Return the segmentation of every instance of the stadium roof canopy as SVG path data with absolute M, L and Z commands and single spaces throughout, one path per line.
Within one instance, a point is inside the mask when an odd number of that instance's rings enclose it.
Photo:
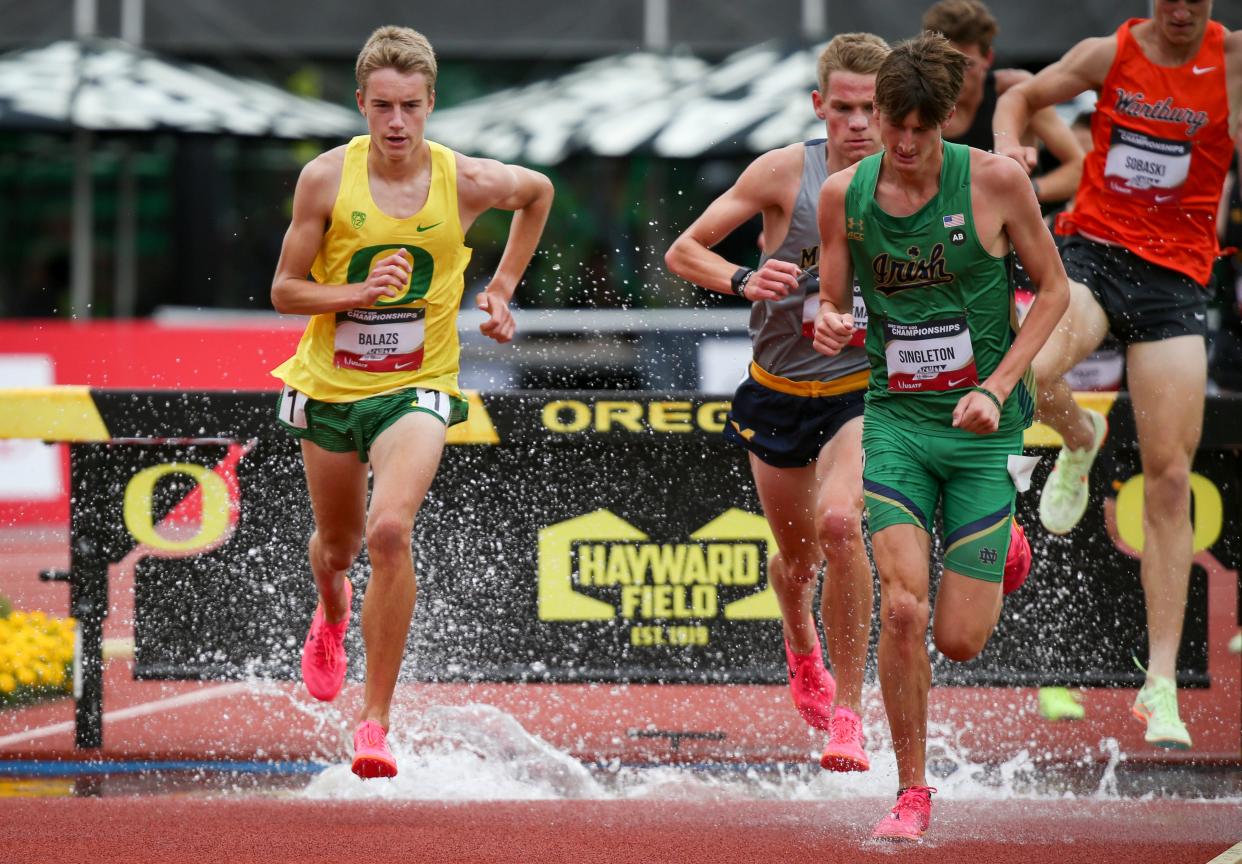
M 360 113 L 322 101 L 303 98 L 258 81 L 226 75 L 206 67 L 163 58 L 118 40 L 85 37 L 0 55 L 0 132 L 42 131 L 72 135 L 75 153 L 71 271 L 71 313 L 76 317 L 88 317 L 94 296 L 93 215 L 91 172 L 94 134 L 140 134 L 165 133 L 293 139 L 345 137 L 366 129 Z M 125 315 L 132 311 L 135 279 L 134 182 L 131 175 L 123 175 L 119 188 L 118 219 L 127 227 L 117 232 L 127 239 L 118 242 L 118 312 Z
M 275 138 L 339 138 L 365 130 L 359 112 L 318 100 L 301 97 L 259 81 L 227 75 L 204 66 L 166 59 L 118 40 L 97 38 L 63 41 L 0 55 L 0 131 L 170 132 L 192 134 L 252 136 Z
M 816 59 L 822 46 L 789 51 L 771 43 L 743 49 L 714 66 L 694 57 L 640 52 L 592 61 L 558 77 L 490 94 L 457 107 L 439 108 L 429 118 L 427 136 L 464 153 L 540 165 L 554 165 L 577 153 L 614 157 L 642 153 L 671 158 L 755 155 L 789 143 L 825 136 L 824 123 L 813 114 L 810 91 L 816 87 Z M 1094 103 L 1094 94 L 1085 94 L 1081 101 L 1066 105 L 1066 119 Z
M 581 151 L 610 157 L 642 152 L 670 158 L 761 152 L 790 142 L 824 135 L 824 125 L 812 113 L 810 91 L 815 88 L 815 61 L 820 47 L 787 51 L 768 43 L 739 51 L 715 66 L 694 57 L 640 52 L 592 61 L 556 78 L 490 94 L 457 107 L 437 109 L 429 119 L 428 136 L 463 152 L 505 160 L 551 165 Z

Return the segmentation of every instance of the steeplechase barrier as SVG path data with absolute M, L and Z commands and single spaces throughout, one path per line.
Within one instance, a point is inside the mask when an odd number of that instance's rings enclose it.
M 568 682 L 776 683 L 784 681 L 777 602 L 766 580 L 766 561 L 775 550 L 743 454 L 721 438 L 728 402 L 694 393 L 513 391 L 470 395 L 471 420 L 456 428 L 412 539 L 421 590 L 403 675 L 408 680 Z M 102 745 L 102 629 L 109 605 L 108 568 L 128 563 L 135 571 L 135 677 L 157 679 L 293 678 L 315 599 L 305 552 L 313 523 L 296 443 L 275 424 L 275 392 L 118 390 L 56 387 L 0 391 L 0 436 L 70 443 L 70 567 L 44 576 L 67 581 L 78 630 L 76 744 L 88 748 Z M 1046 536 L 1038 524 L 1035 492 L 1021 496 L 1019 513 L 1036 553 L 1028 586 L 1007 599 L 1001 623 L 983 655 L 966 665 L 935 659 L 937 683 L 978 686 L 1137 686 L 1141 676 L 1130 657 L 1147 653 L 1138 557 L 1143 547 L 1143 484 L 1131 404 L 1124 394 L 1079 394 L 1079 400 L 1107 413 L 1112 431 L 1092 474 L 1092 503 L 1081 525 L 1067 537 Z M 1179 670 L 1181 686 L 1211 687 L 1207 661 L 1208 573 L 1239 568 L 1242 397 L 1211 396 L 1192 480 L 1195 557 Z M 1051 430 L 1038 425 L 1027 432 L 1028 453 L 1050 457 L 1059 441 Z M 369 573 L 364 555 L 350 576 L 361 589 Z M 346 649 L 360 655 L 362 638 L 354 627 Z M 1034 479 L 1038 490 L 1053 460 L 1044 457 Z

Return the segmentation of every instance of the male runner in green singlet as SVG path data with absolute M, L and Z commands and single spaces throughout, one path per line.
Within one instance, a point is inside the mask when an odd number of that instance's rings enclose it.
M 809 726 L 830 732 L 820 765 L 831 771 L 861 771 L 870 768 L 859 715 L 873 604 L 872 576 L 862 532 L 861 429 L 867 362 L 861 341 L 830 358 L 814 350 L 811 331 L 820 293 L 814 265 L 819 253 L 818 198 L 825 177 L 880 149 L 873 113 L 875 74 L 890 50 L 886 42 L 870 33 L 843 33 L 831 40 L 818 57 L 818 90 L 812 92 L 812 107 L 825 124 L 826 137 L 781 147 L 760 156 L 671 246 L 665 258 L 670 270 L 695 284 L 724 293 L 736 293 L 751 302 L 750 328 L 754 358 L 732 401 L 725 438 L 747 450 L 760 502 L 780 552 L 768 561 L 768 576 L 782 613 L 789 684 L 795 706 Z M 762 214 L 765 246 L 758 268 L 737 267 L 710 248 L 756 214 Z M 834 678 L 824 667 L 813 610 L 817 574 L 826 560 L 821 612 Z
M 884 151 L 828 178 L 819 197 L 821 304 L 815 327 L 815 347 L 831 355 L 847 345 L 854 331 L 850 282 L 857 277 L 869 316 L 865 346 L 872 366 L 864 416 L 864 494 L 881 588 L 880 681 L 897 757 L 900 789 L 896 806 L 876 826 L 874 837 L 915 840 L 929 827 L 932 791 L 926 784 L 926 721 L 930 668 L 925 639 L 929 616 L 930 538 L 937 506 L 942 506 L 944 570 L 939 586 L 933 628 L 937 649 L 951 660 L 968 661 L 982 650 L 999 618 L 1004 568 L 1018 483 L 1029 482 L 1021 441 L 1035 408 L 1029 365 L 1067 304 L 1068 283 L 1026 174 L 1010 160 L 941 139 L 961 87 L 967 59 L 938 34 L 927 33 L 894 49 L 877 74 L 876 105 Z M 1020 254 L 1039 293 L 1019 333 L 1006 256 Z

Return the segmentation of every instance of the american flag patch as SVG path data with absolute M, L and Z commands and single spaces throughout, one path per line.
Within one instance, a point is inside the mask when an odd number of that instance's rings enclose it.
M 942 217 L 944 227 L 949 228 L 962 227 L 965 223 L 964 214 L 960 213 L 948 215 Z

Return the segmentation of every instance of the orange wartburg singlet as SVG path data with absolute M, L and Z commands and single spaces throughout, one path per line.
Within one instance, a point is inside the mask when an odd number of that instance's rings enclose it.
M 1087 156 L 1075 209 L 1058 217 L 1057 233 L 1078 234 L 1123 246 L 1147 261 L 1185 274 L 1200 284 L 1207 284 L 1219 250 L 1216 222 L 1222 187 L 1233 152 L 1228 130 L 1229 109 L 1225 76 L 1224 27 L 1209 20 L 1199 53 L 1179 68 L 1158 66 L 1147 59 L 1131 30 L 1145 19 L 1130 19 L 1117 30 L 1117 54 L 1103 84 L 1092 123 L 1093 149 Z

